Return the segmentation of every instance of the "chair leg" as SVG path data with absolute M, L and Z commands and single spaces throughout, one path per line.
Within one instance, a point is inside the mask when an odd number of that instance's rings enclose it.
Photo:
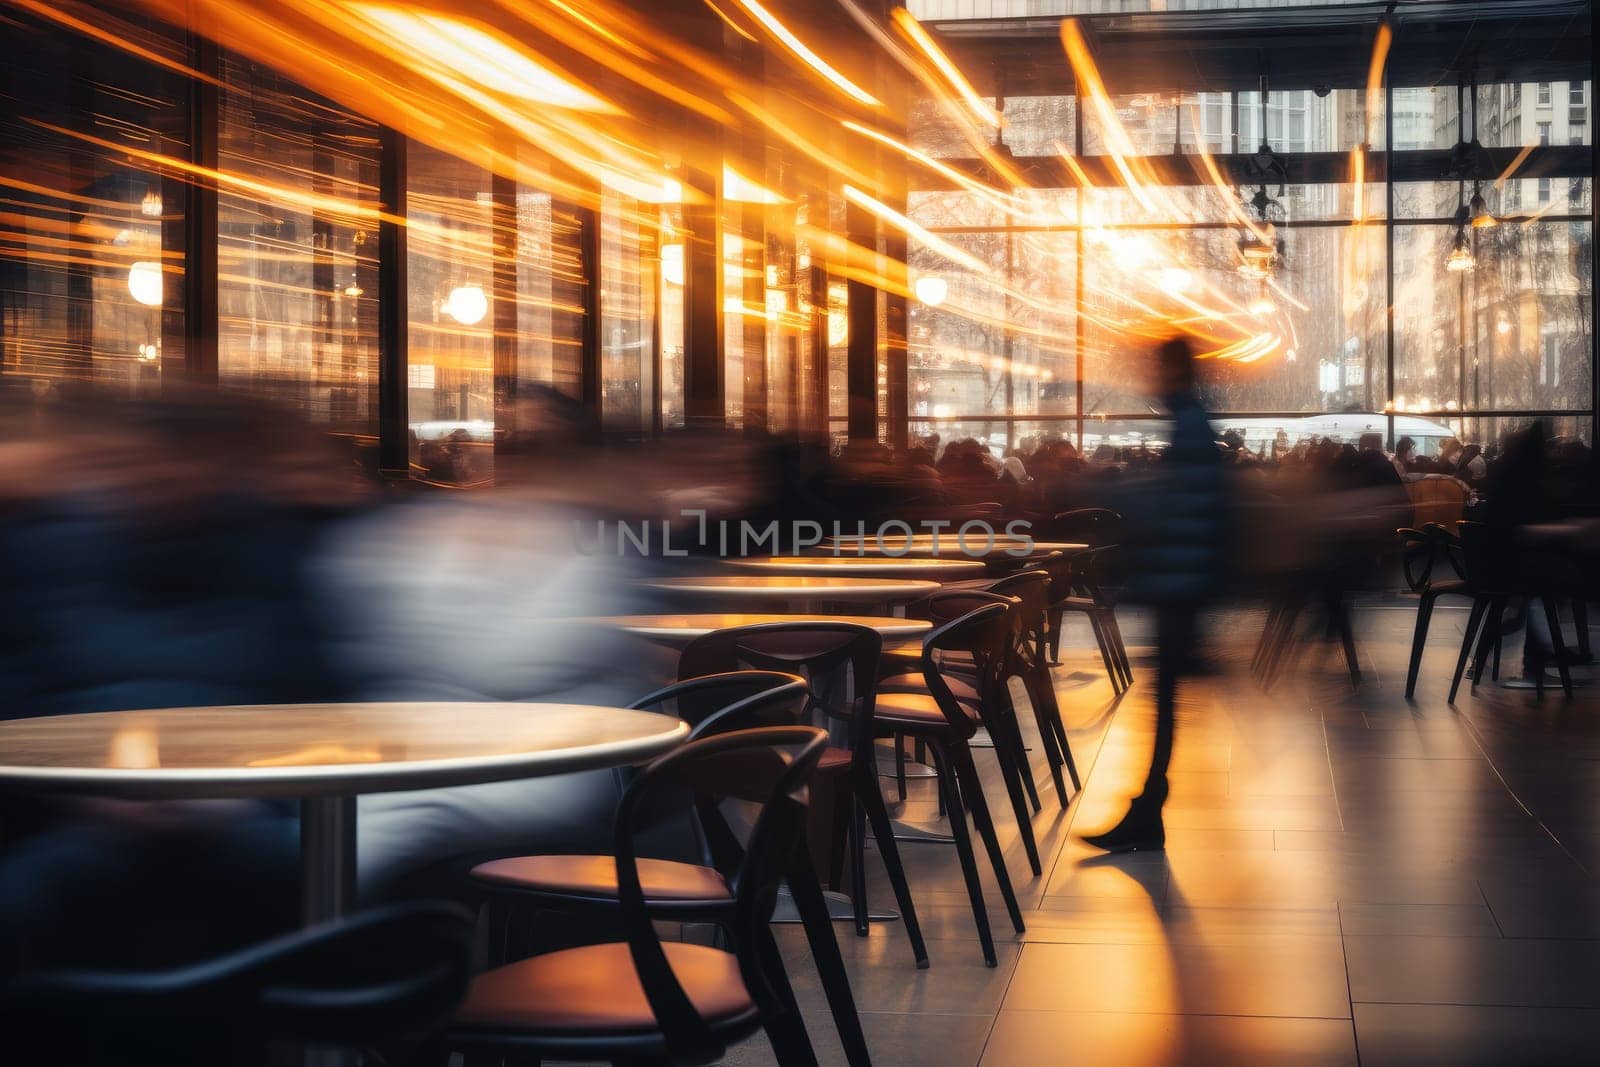
M 1571 699 L 1573 695 L 1573 689 L 1567 652 L 1560 624 L 1560 612 L 1553 596 L 1545 595 L 1540 598 L 1543 604 L 1551 634 L 1552 646 L 1565 697 Z
M 959 743 L 950 753 L 962 786 L 962 794 L 971 811 L 974 824 L 984 841 L 1004 901 L 1016 932 L 1025 933 L 1025 927 L 1003 854 L 970 751 L 964 743 Z
M 869 931 L 865 867 L 865 840 L 866 818 L 865 806 L 854 796 L 852 790 L 851 849 L 851 880 L 854 923 L 858 937 L 866 937 Z
M 507 900 L 500 894 L 491 894 L 485 902 L 485 918 L 487 933 L 486 966 L 491 968 L 503 965 L 509 962 L 509 947 L 511 902 Z
M 1348 671 L 1353 686 L 1359 686 L 1362 677 L 1359 664 L 1353 629 L 1350 605 L 1341 598 L 1337 611 L 1337 622 Z
M 875 780 L 857 781 L 857 804 L 864 809 L 878 846 L 879 855 L 885 867 L 918 968 L 925 969 L 929 966 L 929 959 L 893 830 L 878 784 Z
M 930 743 L 929 748 L 937 773 L 940 792 L 945 798 L 946 809 L 950 814 L 950 824 L 969 897 L 985 962 L 990 967 L 997 967 L 995 947 L 972 846 L 960 789 L 955 774 L 953 760 L 939 743 Z
M 1503 627 L 1503 620 L 1504 612 L 1501 611 L 1501 624 L 1496 627 L 1492 649 L 1492 671 L 1491 676 L 1493 680 L 1498 681 L 1500 676 L 1501 656 L 1504 638 Z
M 814 869 L 802 843 L 796 869 L 789 872 L 788 881 L 801 917 L 813 958 L 850 1067 L 869 1067 L 871 1061 L 856 1005 L 851 992 L 847 974 L 826 904 L 816 880 Z
M 1275 600 L 1269 607 L 1251 663 L 1251 669 L 1253 673 L 1261 670 L 1265 662 L 1272 641 L 1272 637 L 1276 630 L 1279 616 L 1283 609 L 1281 602 Z
M 1278 616 L 1276 627 L 1268 646 L 1260 671 L 1260 681 L 1263 686 L 1268 687 L 1273 683 L 1284 660 L 1294 643 L 1294 634 L 1301 606 L 1298 601 L 1286 599 L 1283 607 Z
M 1050 608 L 1049 613 L 1049 621 L 1050 629 L 1048 642 L 1049 648 L 1049 664 L 1054 667 L 1060 664 L 1059 654 L 1064 612 L 1061 608 Z
M 1498 647 L 1498 638 L 1507 598 L 1501 597 L 1493 597 L 1490 602 L 1489 607 L 1479 631 L 1471 678 L 1471 687 L 1475 688 L 1481 680 L 1483 672 L 1491 654 L 1491 650 Z
M 1424 591 L 1419 602 L 1414 629 L 1412 648 L 1404 696 L 1408 699 L 1413 698 L 1432 613 L 1437 597 L 1430 591 Z
M 1058 725 L 1059 709 L 1054 698 L 1053 688 L 1048 682 L 1048 668 L 1028 667 L 1022 675 L 1043 747 L 1045 752 L 1060 805 L 1065 808 L 1068 802 L 1062 770 L 1064 760 L 1060 750 Z
M 1043 872 L 1032 827 L 1026 792 L 1023 787 L 1023 779 L 1032 777 L 1026 766 L 1025 753 L 1021 752 L 1020 733 L 1014 733 L 1015 716 L 1005 716 L 1005 709 L 1001 708 L 994 714 L 984 714 L 984 721 L 995 741 L 994 750 L 1032 870 L 1037 875 Z M 971 749 L 962 746 L 970 754 Z M 1023 759 L 1019 765 L 1018 756 Z
M 843 876 L 845 859 L 847 852 L 855 802 L 852 791 L 847 782 L 834 779 L 833 811 L 832 832 L 830 843 L 827 885 L 831 891 L 839 891 Z
M 904 735 L 896 732 L 893 736 L 895 759 L 895 774 L 898 799 L 903 802 L 907 799 L 906 762 L 904 747 Z
M 1572 612 L 1575 625 L 1578 654 L 1582 662 L 1589 662 L 1592 658 L 1592 652 L 1587 611 L 1588 604 L 1585 595 L 1581 592 L 1572 599 Z
M 1112 641 L 1114 655 L 1120 665 L 1125 681 L 1125 686 L 1131 686 L 1133 679 L 1133 674 L 1125 643 L 1113 608 L 1109 607 L 1103 609 L 1107 628 Z
M 1488 608 L 1488 598 L 1479 596 L 1474 599 L 1448 696 L 1447 703 L 1453 704 L 1479 627 Z
M 1103 661 L 1108 677 L 1112 683 L 1114 692 L 1121 692 L 1123 687 L 1120 673 L 1114 666 L 1108 642 L 1096 613 L 1090 612 L 1085 614 L 1089 622 Z
M 1012 762 L 1034 813 L 1042 812 L 1042 808 L 1028 759 L 1026 742 L 1022 735 L 1019 715 L 1009 689 L 1008 678 L 1001 710 L 1007 735 L 1012 747 L 1011 754 Z
M 762 926 L 757 935 L 757 950 L 762 962 L 762 969 L 778 1001 L 775 1010 L 763 1012 L 762 1022 L 780 1067 L 817 1067 L 817 1061 L 797 1002 L 789 982 L 781 954 L 769 926 Z

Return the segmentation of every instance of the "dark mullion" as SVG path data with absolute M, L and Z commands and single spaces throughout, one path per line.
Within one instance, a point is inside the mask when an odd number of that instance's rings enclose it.
M 848 323 L 847 362 L 848 434 L 850 440 L 877 441 L 877 288 L 853 275 L 847 282 L 847 311 Z M 877 254 L 877 239 L 875 221 L 869 212 L 850 201 L 846 207 L 846 229 L 851 243 Z
M 493 397 L 496 453 L 515 447 L 518 439 L 515 402 L 519 387 L 518 370 L 519 315 L 517 245 L 518 240 L 517 183 L 514 178 L 496 172 L 491 175 L 491 197 L 493 208 L 492 314 L 493 318 Z
M 408 351 L 407 236 L 405 222 L 407 210 L 407 139 L 403 133 L 384 126 L 380 133 L 379 195 L 384 215 L 378 227 L 379 465 L 383 475 L 393 478 L 409 478 L 410 458 L 408 403 Z
M 602 355 L 600 346 L 601 286 L 601 254 L 600 213 L 598 208 L 584 207 L 575 210 L 574 214 L 577 224 L 577 241 L 582 277 L 581 299 L 582 315 L 579 325 L 580 351 L 580 395 L 582 404 L 598 421 L 602 416 Z
M 201 176 L 184 186 L 185 271 L 183 308 L 184 324 L 184 373 L 191 382 L 213 386 L 218 380 L 218 250 L 219 228 L 218 191 L 213 178 Z M 190 34 L 190 50 L 198 77 L 189 82 L 188 112 L 191 159 L 204 176 L 216 171 L 219 163 L 220 71 L 220 49 L 214 42 L 198 34 Z
M 828 434 L 831 402 L 829 390 L 830 352 L 829 328 L 830 320 L 828 270 L 821 248 L 814 241 L 808 245 L 809 264 L 807 277 L 810 312 L 810 408 L 805 412 L 807 428 L 825 438 Z M 822 188 L 813 194 L 808 209 L 808 218 L 815 227 L 819 219 L 826 220 L 829 208 L 829 200 L 824 177 Z
M 65 268 L 66 306 L 66 366 L 70 375 L 86 382 L 93 379 L 93 331 L 95 256 L 87 249 L 91 207 L 86 206 L 92 196 L 96 169 L 91 147 L 84 143 L 74 142 L 67 146 L 68 181 L 71 192 L 86 199 L 74 203 L 68 215 L 69 233 L 79 245 L 77 252 L 69 258 Z M 72 68 L 69 73 L 68 110 L 74 118 L 89 122 L 96 113 L 91 47 L 85 42 L 75 38 L 68 51 Z
M 721 261 L 720 175 L 700 170 L 687 170 L 684 184 L 696 194 L 682 208 L 684 231 L 684 395 L 686 426 L 721 427 L 725 419 L 724 388 L 724 352 L 723 275 Z

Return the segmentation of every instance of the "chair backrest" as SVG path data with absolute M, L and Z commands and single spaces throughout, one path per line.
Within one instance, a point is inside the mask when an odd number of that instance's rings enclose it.
M 1436 474 L 1430 474 L 1406 481 L 1405 485 L 1413 510 L 1413 526 L 1419 529 L 1430 523 L 1450 524 L 1462 519 L 1471 490 L 1466 484 L 1453 476 Z
M 1110 543 L 1118 540 L 1123 519 L 1122 515 L 1112 509 L 1101 507 L 1083 507 L 1055 513 L 1044 527 L 1049 539 L 1084 543 L 1094 546 Z
M 808 690 L 804 678 L 791 673 L 761 670 L 734 670 L 690 678 L 669 685 L 633 702 L 629 707 L 636 710 L 649 710 L 675 715 L 690 725 L 698 736 L 713 718 L 722 720 L 725 713 L 739 711 L 735 718 L 745 721 L 743 726 L 719 726 L 711 732 L 768 725 L 795 725 L 801 720 Z M 784 711 L 792 704 L 792 714 Z
M 28 976 L 11 985 L 0 999 L 0 1030 L 12 1051 L 28 1049 L 17 1063 L 232 1063 L 260 1059 L 271 1042 L 286 1041 L 353 1048 L 397 1047 L 424 1037 L 456 1007 L 471 975 L 472 915 L 455 905 L 422 901 L 385 907 L 281 937 L 218 958 L 178 968 L 146 972 L 54 971 Z
M 1400 542 L 1400 560 L 1402 575 L 1409 591 L 1420 593 L 1426 590 L 1431 582 L 1433 568 L 1439 546 L 1437 539 L 1429 533 L 1422 530 L 1410 528 L 1400 528 L 1395 533 Z
M 810 862 L 804 850 L 808 784 L 828 740 L 825 732 L 811 727 L 776 727 L 735 732 L 689 741 L 644 768 L 625 794 L 618 809 L 614 839 L 621 916 L 633 961 L 673 1062 L 709 1062 L 725 1050 L 693 1006 L 669 966 L 640 885 L 635 838 L 636 816 L 649 808 L 648 796 L 658 788 L 692 791 L 703 820 L 719 826 L 718 834 L 733 835 L 719 811 L 722 801 L 738 800 L 761 805 L 731 881 L 735 896 L 735 918 L 730 932 L 747 988 L 763 1010 L 782 1011 L 781 1002 L 766 971 L 761 949 L 764 925 L 770 921 L 780 883 L 798 862 Z
M 922 673 L 926 684 L 958 736 L 970 738 L 976 727 L 956 700 L 943 674 L 939 655 L 944 652 L 964 652 L 971 655 L 977 674 L 975 686 L 986 699 L 1003 685 L 1010 652 L 1015 640 L 1016 600 L 990 593 L 961 591 L 933 596 L 935 613 L 957 604 L 968 605 L 963 613 L 939 626 L 923 640 Z
M 1069 559 L 1072 586 L 1081 594 L 1102 602 L 1104 598 L 1103 587 L 1114 583 L 1116 566 L 1122 553 L 1120 545 L 1109 544 L 1098 546 L 1077 554 Z
M 1052 583 L 1051 575 L 1045 570 L 1034 569 L 1015 572 L 993 583 L 988 589 L 991 593 L 1014 598 L 1020 601 L 1020 614 L 1023 626 L 1030 632 L 1042 633 L 1047 626 L 1047 614 Z
M 680 678 L 752 668 L 801 675 L 809 683 L 810 697 L 806 713 L 810 722 L 821 725 L 829 719 L 850 722 L 850 746 L 871 745 L 871 724 L 878 664 L 882 649 L 882 637 L 875 629 L 857 624 L 825 622 L 775 622 L 719 630 L 695 639 L 683 650 L 679 662 Z

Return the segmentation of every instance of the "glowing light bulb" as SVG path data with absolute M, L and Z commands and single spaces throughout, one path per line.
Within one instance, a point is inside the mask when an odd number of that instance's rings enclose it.
M 936 307 L 944 301 L 948 294 L 948 283 L 943 277 L 929 275 L 919 277 L 914 284 L 915 295 L 919 302 L 930 307 Z
M 164 296 L 162 272 L 160 264 L 148 261 L 137 261 L 131 265 L 128 277 L 128 289 L 134 300 L 145 306 L 157 307 L 162 305 Z
M 1158 277 L 1158 284 L 1160 289 L 1169 293 L 1186 293 L 1193 290 L 1195 283 L 1194 275 L 1189 271 L 1180 267 L 1165 267 L 1160 270 Z
M 666 244 L 661 247 L 660 252 L 661 269 L 663 280 L 670 285 L 683 286 L 685 281 L 685 247 L 681 244 Z
M 828 340 L 830 347 L 839 347 L 848 343 L 849 335 L 849 328 L 847 311 L 842 307 L 831 307 L 828 312 Z
M 441 310 L 462 325 L 471 326 L 481 322 L 488 310 L 488 299 L 482 288 L 474 283 L 452 289 Z

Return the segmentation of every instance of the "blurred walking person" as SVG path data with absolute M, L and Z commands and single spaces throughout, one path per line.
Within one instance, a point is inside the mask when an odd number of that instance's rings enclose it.
M 1194 670 L 1200 611 L 1218 594 L 1224 572 L 1224 538 L 1228 514 L 1226 476 L 1215 436 L 1197 392 L 1193 353 L 1188 341 L 1180 336 L 1160 344 L 1155 353 L 1154 390 L 1172 415 L 1172 440 L 1163 460 L 1125 501 L 1126 599 L 1155 609 L 1158 649 L 1155 741 L 1151 765 L 1142 790 L 1122 820 L 1107 831 L 1084 836 L 1086 843 L 1110 852 L 1164 849 L 1165 836 L 1161 813 L 1168 794 L 1167 774 L 1175 735 L 1175 700 L 1179 678 Z

